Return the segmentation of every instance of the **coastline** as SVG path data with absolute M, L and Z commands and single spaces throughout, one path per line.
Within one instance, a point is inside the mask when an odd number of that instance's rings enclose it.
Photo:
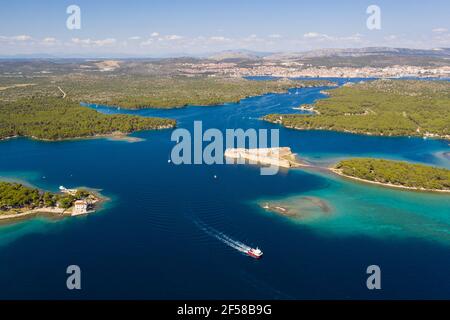
M 241 148 L 230 148 L 226 149 L 224 154 L 225 158 L 232 159 L 232 164 L 240 163 L 239 160 L 244 160 L 244 163 L 249 164 L 254 164 L 275 166 L 283 168 L 288 168 L 311 167 L 307 162 L 296 157 L 296 155 L 291 151 L 290 147 L 276 147 L 274 148 L 255 148 L 251 149 Z
M 30 219 L 35 217 L 40 214 L 49 215 L 53 217 L 60 217 L 71 216 L 65 213 L 68 209 L 62 209 L 50 207 L 39 208 L 33 209 L 19 213 L 13 214 L 0 214 L 0 224 L 6 224 L 10 222 L 21 221 Z
M 107 139 L 113 141 L 136 142 L 146 141 L 142 138 L 132 137 L 129 135 L 139 131 L 134 131 L 129 133 L 118 132 L 114 132 L 105 134 L 97 134 L 89 136 L 84 136 L 63 138 L 51 139 L 41 138 L 34 136 L 24 136 L 18 135 L 3 137 L 0 138 L 0 141 L 4 141 L 13 139 L 18 138 L 26 138 L 38 141 L 50 142 L 73 141 L 79 140 L 98 139 Z M 148 131 L 153 130 L 162 130 L 175 128 L 175 124 L 174 126 L 162 126 L 157 128 L 149 129 Z M 146 131 L 148 130 L 139 130 L 142 131 Z
M 329 87 L 339 87 L 335 82 L 327 80 L 307 80 L 306 79 L 306 83 L 302 83 L 278 90 L 270 90 L 260 93 L 246 95 L 235 99 L 225 100 L 208 103 L 204 103 L 200 102 L 197 103 L 193 102 L 169 105 L 165 106 L 158 105 L 138 106 L 122 106 L 114 103 L 110 104 L 106 104 L 103 102 L 81 102 L 81 105 L 89 107 L 96 106 L 96 105 L 104 107 L 113 108 L 117 109 L 118 108 L 134 111 L 147 109 L 164 110 L 180 109 L 192 107 L 204 107 L 206 108 L 210 107 L 223 106 L 229 104 L 239 104 L 243 100 L 256 97 L 273 94 L 285 94 L 289 92 L 289 90 L 296 89 L 310 88 Z M 322 81 L 325 83 L 312 84 L 308 84 L 309 81 Z M 241 78 L 245 80 L 245 76 Z M 297 81 L 295 80 L 287 80 L 290 81 Z M 305 80 L 299 80 L 300 82 Z
M 366 128 L 350 127 L 344 123 L 339 126 L 332 121 L 341 116 L 366 115 L 374 115 L 378 114 L 371 109 L 366 109 L 360 112 L 340 113 L 323 116 L 328 117 L 328 122 L 314 124 L 314 122 L 303 120 L 306 119 L 305 115 L 301 115 L 296 119 L 303 119 L 302 121 L 295 121 L 298 114 L 279 114 L 275 113 L 265 115 L 262 119 L 270 123 L 277 124 L 289 129 L 300 130 L 320 130 L 325 131 L 340 132 L 370 136 L 391 137 L 415 137 L 425 139 L 436 139 L 450 141 L 450 135 L 445 131 L 434 130 L 435 132 L 426 131 L 422 129 L 420 124 L 416 123 L 416 129 L 411 131 L 407 130 L 403 132 L 386 132 L 385 134 L 371 131 L 367 125 Z M 308 112 L 311 117 L 316 116 L 320 116 L 321 112 L 318 103 L 321 100 L 327 100 L 335 96 L 335 91 L 347 86 L 352 86 L 356 84 L 348 81 L 337 89 L 329 90 L 321 90 L 320 93 L 326 96 L 323 98 L 317 98 L 314 102 L 298 106 L 291 108 L 294 110 L 304 111 Z M 403 116 L 406 117 L 406 111 L 403 111 Z M 291 122 L 289 125 L 285 122 Z M 374 130 L 378 129 L 375 126 Z M 376 83 L 382 80 L 378 80 Z M 288 117 L 295 116 L 292 118 Z
M 434 139 L 439 140 L 450 141 L 450 135 L 441 136 L 436 134 L 429 134 L 419 135 L 415 134 L 407 135 L 389 135 L 377 134 L 370 132 L 363 132 L 348 130 L 342 130 L 323 128 L 324 127 L 310 128 L 300 127 L 284 125 L 281 120 L 269 120 L 264 117 L 263 116 L 262 120 L 270 123 L 280 125 L 285 128 L 294 130 L 307 131 L 311 131 L 315 130 L 320 131 L 328 131 L 342 133 L 354 134 L 359 135 L 379 137 L 393 137 L 391 138 L 399 137 L 410 138 L 410 137 L 426 139 Z M 301 109 L 301 107 L 294 107 L 293 110 L 302 110 L 311 112 L 315 114 L 319 114 L 318 111 L 309 109 Z
M 334 168 L 330 167 L 332 168 L 328 168 L 329 171 L 341 177 L 353 180 L 355 180 L 360 182 L 372 184 L 385 187 L 401 189 L 412 191 L 423 192 L 434 192 L 446 194 L 450 194 L 450 190 L 428 189 L 424 188 L 410 187 L 407 186 L 397 185 L 389 183 L 383 183 L 375 181 L 368 180 L 343 174 L 341 170 Z
M 306 111 L 312 113 L 310 114 L 315 114 L 320 115 L 320 112 L 316 110 L 315 110 L 314 106 L 310 105 L 302 105 L 300 106 L 291 108 L 294 110 Z
M 66 209 L 62 208 L 54 207 L 44 207 L 31 209 L 18 213 L 8 213 L 0 214 L 0 225 L 5 225 L 16 222 L 28 220 L 40 215 L 50 218 L 59 219 L 71 217 L 81 216 L 85 216 L 96 212 L 102 209 L 103 204 L 110 200 L 109 198 L 97 192 L 92 189 L 85 188 L 94 194 L 96 198 L 93 209 L 88 211 L 84 214 L 72 214 L 74 206 Z

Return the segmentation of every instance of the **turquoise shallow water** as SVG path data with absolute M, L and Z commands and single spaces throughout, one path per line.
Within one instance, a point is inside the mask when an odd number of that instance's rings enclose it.
M 0 227 L 0 298 L 252 298 L 306 299 L 315 298 L 450 298 L 450 243 L 449 196 L 387 189 L 348 181 L 319 172 L 298 170 L 282 171 L 277 176 L 260 176 L 258 166 L 206 165 L 175 166 L 167 161 L 174 143 L 170 141 L 171 130 L 134 133 L 146 141 L 135 143 L 120 142 L 103 139 L 56 142 L 52 143 L 18 139 L 0 142 L 0 176 L 24 181 L 42 188 L 56 191 L 60 184 L 68 187 L 87 186 L 100 189 L 113 200 L 101 212 L 85 217 L 53 221 L 41 218 Z M 300 155 L 320 164 L 330 164 L 343 157 L 367 155 L 450 167 L 450 161 L 442 155 L 450 150 L 446 141 L 400 138 L 375 137 L 316 131 L 304 132 L 280 128 L 280 140 Z M 204 128 L 279 128 L 258 118 L 272 112 L 293 113 L 292 107 L 324 97 L 320 92 L 323 87 L 248 98 L 239 103 L 213 107 L 191 107 L 178 110 L 152 110 L 126 111 L 100 106 L 94 107 L 100 112 L 172 117 L 178 119 L 178 126 L 192 130 L 193 120 L 202 120 Z M 287 218 L 261 209 L 259 203 L 271 200 L 306 211 L 304 219 Z M 70 264 L 79 264 L 83 272 L 83 289 L 79 292 L 68 291 L 65 286 L 65 268 Z M 227 244 L 218 233 L 247 245 L 261 246 L 265 258 L 256 262 Z M 379 263 L 383 273 L 383 289 L 379 292 L 368 291 L 365 286 L 366 266 Z M 304 197 L 319 198 L 332 209 L 325 214 Z
M 362 235 L 382 239 L 409 238 L 418 238 L 450 246 L 450 195 L 395 190 L 382 187 L 352 182 L 336 177 L 327 176 L 328 187 L 291 196 L 272 199 L 263 198 L 256 202 L 262 204 L 268 202 L 282 207 L 287 206 L 301 217 L 283 217 L 294 223 L 311 227 L 318 231 L 324 236 L 341 236 Z M 329 212 L 324 212 L 319 205 L 310 205 L 305 197 L 314 197 L 324 200 L 330 208 Z M 267 210 L 267 215 L 277 215 Z M 300 215 L 303 211 L 305 216 Z

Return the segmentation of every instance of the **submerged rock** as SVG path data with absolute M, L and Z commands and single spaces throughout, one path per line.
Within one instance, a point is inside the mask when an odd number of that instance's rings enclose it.
M 332 208 L 330 204 L 326 201 L 322 199 L 317 197 L 307 196 L 302 196 L 288 201 L 270 202 L 265 202 L 260 205 L 262 208 L 270 212 L 276 213 L 276 214 L 288 217 L 301 220 L 306 220 L 317 219 L 322 217 L 329 216 L 332 212 Z

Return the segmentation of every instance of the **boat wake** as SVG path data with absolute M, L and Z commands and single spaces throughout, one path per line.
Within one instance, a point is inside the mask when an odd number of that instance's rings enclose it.
M 198 221 L 194 221 L 195 224 L 203 231 L 209 235 L 217 239 L 228 246 L 237 250 L 243 253 L 247 254 L 251 247 L 241 242 L 234 239 L 233 239 L 225 234 L 213 228 L 208 226 L 202 222 Z

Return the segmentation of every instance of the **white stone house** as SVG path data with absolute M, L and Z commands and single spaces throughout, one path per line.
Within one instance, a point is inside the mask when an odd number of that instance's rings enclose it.
M 77 215 L 87 214 L 88 204 L 85 200 L 76 200 L 74 204 L 74 207 L 72 212 L 72 216 Z

